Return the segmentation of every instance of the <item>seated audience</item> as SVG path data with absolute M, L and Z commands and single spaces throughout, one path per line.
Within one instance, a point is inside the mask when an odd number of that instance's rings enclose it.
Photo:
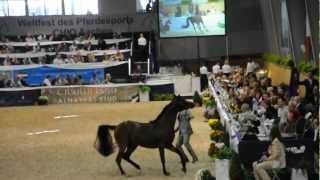
M 115 61 L 124 61 L 124 56 L 121 52 L 120 50 L 117 50 L 116 54 L 113 54 L 111 57 L 112 60 Z

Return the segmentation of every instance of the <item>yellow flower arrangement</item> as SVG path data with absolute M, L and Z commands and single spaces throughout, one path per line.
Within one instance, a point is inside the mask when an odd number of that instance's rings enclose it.
M 222 130 L 223 128 L 221 123 L 219 119 L 209 119 L 208 122 L 208 124 L 212 129 L 217 130 Z
M 208 125 L 212 127 L 213 126 L 219 122 L 219 120 L 217 119 L 209 119 L 208 121 Z

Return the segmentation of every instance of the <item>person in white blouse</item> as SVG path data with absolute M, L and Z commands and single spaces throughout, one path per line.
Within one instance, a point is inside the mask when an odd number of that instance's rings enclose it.
M 229 75 L 232 71 L 232 69 L 230 65 L 229 64 L 228 60 L 225 60 L 225 62 L 223 66 L 222 67 L 222 71 L 225 75 Z
M 246 68 L 246 74 L 252 73 L 253 72 L 259 67 L 257 63 L 256 64 L 253 60 L 249 62 L 248 61 Z
M 256 180 L 272 180 L 266 171 L 272 169 L 286 168 L 286 158 L 285 147 L 283 143 L 281 141 L 281 135 L 278 127 L 274 126 L 271 130 L 270 135 L 272 141 L 267 151 L 261 158 L 261 159 L 253 163 L 253 172 L 255 179 Z
M 221 68 L 219 64 L 220 63 L 216 63 L 212 68 L 212 73 L 215 74 L 219 74 L 221 72 Z
M 60 54 L 59 53 L 53 61 L 53 64 L 64 64 L 64 63 L 63 59 L 62 59 Z
M 143 34 L 144 33 L 140 33 L 140 36 L 138 40 L 138 45 L 141 46 L 146 46 L 147 45 L 147 41 Z
M 202 91 L 207 88 L 208 78 L 207 79 L 208 71 L 207 67 L 203 64 L 200 68 L 200 77 L 201 91 Z

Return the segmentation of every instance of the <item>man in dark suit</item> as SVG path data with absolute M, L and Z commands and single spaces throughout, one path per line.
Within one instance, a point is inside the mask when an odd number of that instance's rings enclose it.
M 315 91 L 313 91 L 315 87 L 319 87 L 319 82 L 315 79 L 314 78 L 314 74 L 312 72 L 308 72 L 307 77 L 308 78 L 303 81 L 298 82 L 300 83 L 298 84 L 306 86 L 305 87 L 305 93 L 306 91 L 305 97 L 305 101 L 309 103 L 313 103 L 313 104 L 315 103 L 314 100 L 313 96 L 316 94 L 312 93 Z

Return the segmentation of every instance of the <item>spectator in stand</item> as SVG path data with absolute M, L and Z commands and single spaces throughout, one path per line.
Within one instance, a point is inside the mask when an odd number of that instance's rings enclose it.
M 250 131 L 249 130 L 254 127 L 254 122 L 258 121 L 258 120 L 256 116 L 250 108 L 249 104 L 244 103 L 244 104 L 241 105 L 241 112 L 238 117 L 238 121 L 240 125 L 240 129 L 239 132 L 242 140 L 243 139 L 252 139 L 254 136 L 256 139 L 256 134 Z
M 15 82 L 16 87 L 28 87 L 29 86 L 26 81 L 24 76 L 22 75 L 17 75 L 16 84 Z
M 74 58 L 72 55 L 68 54 L 65 60 L 64 60 L 66 64 L 74 64 L 75 63 Z
M 69 48 L 69 51 L 72 52 L 79 50 L 78 49 L 77 45 L 75 41 L 74 40 L 72 44 Z
M 7 66 L 11 65 L 11 61 L 9 56 L 6 56 L 6 57 L 3 62 L 4 67 L 5 66 Z
M 120 50 L 117 50 L 116 54 L 113 54 L 111 57 L 112 60 L 115 61 L 124 61 L 124 56 L 121 52 Z
M 84 63 L 84 60 L 80 52 L 77 52 L 77 53 L 74 58 L 74 62 L 77 63 Z
M 27 33 L 27 34 L 25 38 L 25 42 L 34 42 L 34 40 L 30 33 Z
M 91 63 L 97 62 L 96 61 L 96 59 L 94 54 L 93 53 L 89 53 L 87 57 L 88 57 L 88 62 Z
M 287 123 L 288 113 L 288 106 L 287 106 L 285 101 L 283 97 L 278 97 L 277 102 L 277 107 L 276 105 L 278 117 L 280 120 L 280 126 L 282 126 L 282 125 Z
M 230 60 L 226 59 L 224 65 L 222 66 L 222 70 L 223 74 L 227 75 L 228 77 L 232 71 L 232 69 L 230 65 L 229 66 L 229 61 Z
M 56 65 L 64 64 L 64 60 L 62 58 L 60 54 L 57 54 L 54 60 L 53 59 L 53 64 L 58 64 Z
M 289 96 L 291 97 L 296 96 L 298 95 L 299 79 L 300 75 L 298 70 L 295 66 L 292 60 L 290 61 L 289 62 L 289 66 L 291 70 L 289 86 Z
M 91 42 L 90 41 L 84 45 L 84 49 L 87 51 L 91 51 L 95 49 L 93 48 Z
M 111 74 L 110 73 L 106 73 L 105 76 L 104 84 L 110 84 L 112 79 Z
M 305 97 L 304 97 L 306 102 L 314 104 L 315 103 L 314 100 L 314 94 L 315 96 L 314 91 L 315 87 L 319 87 L 319 83 L 318 80 L 315 79 L 314 76 L 313 72 L 308 72 L 307 75 L 307 79 L 303 80 L 305 81 L 300 81 L 299 83 L 300 85 L 304 85 L 305 87 Z
M 254 176 L 256 180 L 269 180 L 271 179 L 266 171 L 266 170 L 285 168 L 286 166 L 286 160 L 285 147 L 281 141 L 282 141 L 281 135 L 278 127 L 276 126 L 271 129 L 270 135 L 272 142 L 267 151 L 261 158 L 261 159 L 253 163 L 253 170 Z
M 212 68 L 212 73 L 216 75 L 217 73 L 218 75 L 221 71 L 221 68 L 219 62 L 217 62 Z
M 15 57 L 14 56 L 11 60 L 11 65 L 20 65 L 21 64 L 19 60 Z
M 109 63 L 111 60 L 112 62 L 111 56 L 106 54 L 105 52 L 103 56 L 102 62 Z
M 74 84 L 77 85 L 84 85 L 84 81 L 81 75 L 77 75 L 74 81 Z
M 47 75 L 45 79 L 44 79 L 42 84 L 44 85 L 42 86 L 51 86 L 52 84 L 51 83 L 51 79 L 50 75 Z
M 259 66 L 254 60 L 252 60 L 248 62 L 246 68 L 246 74 L 253 73 L 254 73 Z
M 41 52 L 41 49 L 40 42 L 37 42 L 37 45 L 33 47 L 33 52 Z
M 30 57 L 27 57 L 23 59 L 23 64 L 25 65 L 34 64 Z
M 99 51 L 100 50 L 105 50 L 107 47 L 106 42 L 103 40 L 105 39 L 99 38 L 97 47 Z
M 93 73 L 92 76 L 91 81 L 90 79 L 90 84 L 95 85 L 100 84 L 100 81 L 97 79 L 96 74 L 97 73 Z

